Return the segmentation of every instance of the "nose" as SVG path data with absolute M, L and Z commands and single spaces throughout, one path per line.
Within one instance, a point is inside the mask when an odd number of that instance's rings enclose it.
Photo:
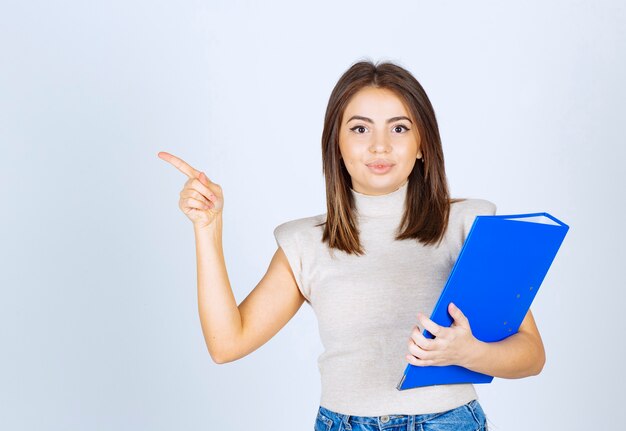
M 371 153 L 384 152 L 388 152 L 391 148 L 388 136 L 382 135 L 378 135 L 373 138 L 369 149 Z

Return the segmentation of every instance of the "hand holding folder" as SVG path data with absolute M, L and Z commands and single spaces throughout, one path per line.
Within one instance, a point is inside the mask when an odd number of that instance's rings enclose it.
M 453 323 L 447 309 L 451 301 L 468 317 L 474 337 L 484 342 L 499 341 L 516 333 L 561 245 L 569 226 L 547 213 L 534 213 L 511 215 L 481 215 L 476 217 L 430 318 L 439 325 L 448 327 Z M 444 366 L 416 366 L 408 364 L 400 381 L 397 386 L 398 390 L 430 385 L 464 383 L 490 383 L 494 377 L 454 365 Z M 428 331 L 424 330 L 424 337 L 435 338 Z

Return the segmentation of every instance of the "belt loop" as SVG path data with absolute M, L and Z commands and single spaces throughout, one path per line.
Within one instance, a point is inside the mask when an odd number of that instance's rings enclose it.
M 352 428 L 349 422 L 350 416 L 351 415 L 343 414 L 342 415 L 342 422 L 344 426 L 343 429 L 348 430 L 352 430 Z

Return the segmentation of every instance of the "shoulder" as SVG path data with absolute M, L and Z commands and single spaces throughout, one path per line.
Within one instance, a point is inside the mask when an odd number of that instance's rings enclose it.
M 493 202 L 486 199 L 476 198 L 463 198 L 451 203 L 450 211 L 451 215 L 462 216 L 491 215 L 495 215 L 497 207 Z
M 495 204 L 489 200 L 477 198 L 466 198 L 451 202 L 448 229 L 449 233 L 454 237 L 453 241 L 459 246 L 463 243 L 469 232 L 477 216 L 484 215 L 495 215 L 497 209 Z
M 278 239 L 290 237 L 301 237 L 309 235 L 309 236 L 323 229 L 323 226 L 318 226 L 326 221 L 326 213 L 318 215 L 296 219 L 283 222 L 274 228 L 274 236 Z

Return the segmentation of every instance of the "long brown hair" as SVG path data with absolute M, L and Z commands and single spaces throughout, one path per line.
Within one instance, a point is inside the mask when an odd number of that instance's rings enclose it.
M 416 123 L 421 141 L 423 163 L 418 160 L 409 176 L 408 181 L 404 213 L 395 240 L 415 239 L 427 246 L 442 241 L 448 221 L 451 202 L 445 172 L 443 151 L 435 114 L 427 94 L 413 75 L 405 69 L 390 62 L 361 61 L 352 65 L 340 78 L 330 96 L 325 116 L 322 137 L 323 170 L 326 186 L 327 214 L 326 221 L 317 226 L 325 225 L 322 239 L 331 249 L 339 249 L 351 254 L 361 255 L 365 253 L 359 240 L 354 201 L 351 191 L 351 178 L 340 156 L 339 141 L 339 132 L 345 109 L 352 97 L 363 88 L 369 86 L 391 90 L 404 102 Z

